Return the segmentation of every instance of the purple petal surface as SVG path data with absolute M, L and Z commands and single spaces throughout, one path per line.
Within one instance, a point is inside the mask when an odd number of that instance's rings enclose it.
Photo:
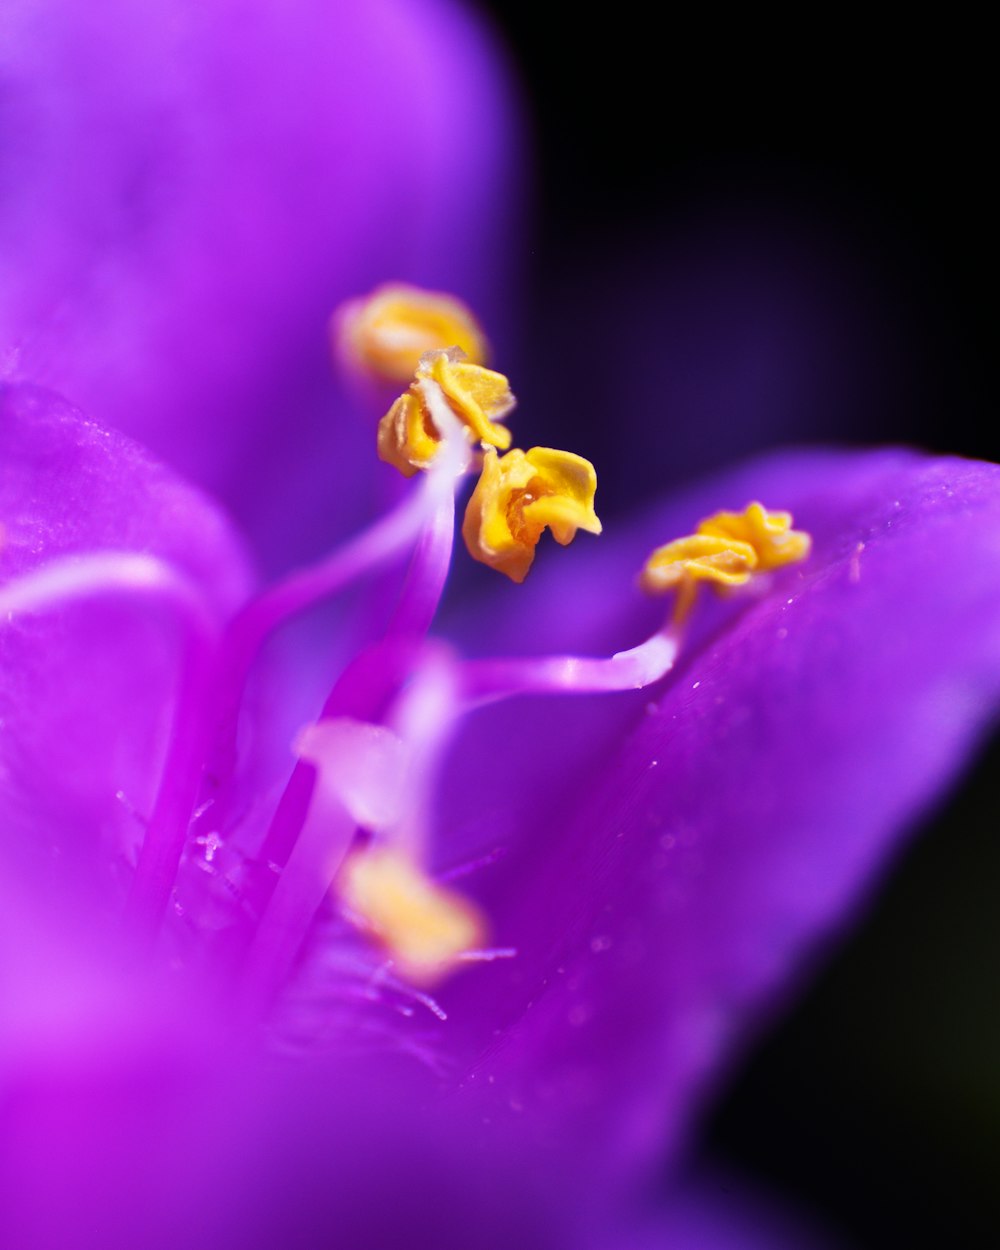
M 219 1028 L 210 999 L 182 1001 L 163 977 L 127 975 L 107 949 L 76 941 L 69 947 L 3 892 L 0 913 L 0 973 L 5 985 L 0 1022 L 0 1241 L 19 1250 L 165 1250 L 181 1245 L 194 1250 L 298 1250 L 339 1245 L 375 1250 L 404 1245 L 564 1250 L 581 1245 L 575 1207 L 555 1176 L 544 1176 L 512 1139 L 476 1143 L 476 1125 L 458 1111 L 430 1113 L 420 1100 L 422 1087 L 400 1071 L 373 1070 L 365 1065 L 289 1064 L 264 1060 Z
M 1000 473 L 995 466 L 891 451 L 867 454 L 803 453 L 762 460 L 699 488 L 624 536 L 601 560 L 624 581 L 648 550 L 714 510 L 760 497 L 771 507 L 788 507 L 816 540 L 809 563 L 776 574 L 770 592 L 732 608 L 729 623 L 698 641 L 663 687 L 625 700 L 610 737 L 601 726 L 596 700 L 548 711 L 538 735 L 523 705 L 486 713 L 461 747 L 450 777 L 489 791 L 498 830 L 509 812 L 507 859 L 483 877 L 482 893 L 499 943 L 518 947 L 518 958 L 455 981 L 440 994 L 453 1019 L 470 1024 L 483 1047 L 470 1083 L 497 1115 L 531 1113 L 557 1141 L 578 1140 L 603 1170 L 623 1169 L 676 1138 L 712 1071 L 801 969 L 804 957 L 848 920 L 902 836 L 958 773 L 996 713 L 1000 684 Z M 609 623 L 608 584 L 598 580 L 569 601 L 564 577 L 534 591 L 534 613 L 565 613 L 566 602 L 600 634 Z M 535 767 L 526 790 L 501 781 L 497 742 L 511 742 L 518 758 L 541 754 L 550 760 L 555 786 Z M 492 784 L 471 762 L 491 742 Z M 451 817 L 461 837 L 463 783 L 457 782 Z M 560 715 L 569 746 L 559 745 Z
M 122 857 L 135 848 L 159 773 L 178 672 L 183 620 L 170 602 L 119 594 L 88 599 L 0 622 L 0 763 L 4 861 L 26 859 L 58 879 L 67 871 L 93 877 L 122 867 Z M 0 386 L 0 515 L 3 521 L 0 585 L 61 558 L 109 550 L 155 556 L 186 579 L 208 613 L 222 620 L 246 597 L 250 581 L 244 550 L 225 519 L 205 497 L 152 460 L 129 439 L 102 430 L 52 393 L 29 387 Z
M 70 397 L 103 423 L 141 438 L 154 452 L 221 496 L 278 566 L 321 548 L 358 508 L 370 475 L 345 472 L 355 441 L 372 435 L 333 383 L 326 322 L 336 304 L 390 278 L 455 289 L 493 322 L 506 283 L 505 210 L 513 196 L 512 125 L 495 50 L 469 15 L 446 0 L 377 0 L 360 6 L 303 0 L 275 6 L 266 0 L 84 5 L 65 0 L 18 0 L 5 8 L 0 55 L 0 244 L 6 278 L 0 298 L 0 374 L 49 385 Z

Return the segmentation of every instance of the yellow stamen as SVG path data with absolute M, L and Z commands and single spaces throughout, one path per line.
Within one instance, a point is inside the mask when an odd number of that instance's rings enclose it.
M 466 428 L 472 440 L 504 449 L 510 446 L 511 432 L 495 423 L 505 418 L 516 404 L 505 376 L 466 359 L 459 349 L 429 351 L 421 357 L 412 385 L 393 405 L 378 426 L 378 454 L 382 460 L 393 465 L 406 476 L 427 468 L 437 453 L 442 437 L 434 421 L 429 394 L 434 387 L 453 413 Z
M 722 587 L 744 585 L 754 574 L 804 559 L 810 553 L 811 539 L 807 533 L 791 530 L 792 516 L 786 512 L 769 512 L 759 503 L 753 502 L 742 513 L 720 512 L 700 522 L 696 534 L 678 539 L 655 550 L 647 561 L 640 578 L 643 588 L 655 594 L 677 589 L 678 597 L 675 615 L 678 620 L 686 616 L 694 600 L 698 584 L 707 581 Z
M 423 353 L 456 346 L 474 363 L 483 363 L 488 357 L 488 343 L 473 314 L 463 303 L 451 295 L 402 284 L 388 284 L 378 288 L 368 296 L 348 303 L 334 317 L 333 328 L 340 354 L 356 368 L 380 381 L 406 383 L 411 379 Z
M 411 980 L 431 983 L 445 974 L 460 955 L 482 946 L 486 928 L 483 918 L 467 899 L 436 884 L 405 855 L 388 847 L 376 847 L 351 855 L 338 877 L 338 887 L 345 904 L 370 928 Z
M 467 506 L 462 533 L 471 556 L 508 576 L 515 582 L 522 582 L 530 569 L 542 531 L 547 527 L 562 546 L 571 542 L 579 528 L 600 535 L 602 527 L 593 507 L 597 482 L 594 467 L 588 460 L 573 454 L 546 448 L 533 448 L 526 452 L 516 449 L 499 458 L 493 448 L 487 448 L 479 481 Z

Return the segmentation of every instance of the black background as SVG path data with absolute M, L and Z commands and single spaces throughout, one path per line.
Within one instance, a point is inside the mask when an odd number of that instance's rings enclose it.
M 599 357 L 603 335 L 622 318 L 621 293 L 695 250 L 694 273 L 715 240 L 720 265 L 742 245 L 786 264 L 815 265 L 823 298 L 832 298 L 831 274 L 848 274 L 838 327 L 855 326 L 841 378 L 829 359 L 800 382 L 798 415 L 714 440 L 695 457 L 699 469 L 783 440 L 901 441 L 997 460 L 993 355 L 997 297 L 995 160 L 986 33 L 955 18 L 876 20 L 835 10 L 780 20 L 708 10 L 699 18 L 660 9 L 661 31 L 626 5 L 585 14 L 582 9 L 495 2 L 491 8 L 519 72 L 536 145 L 534 193 L 538 214 L 524 260 L 530 297 L 522 337 L 549 359 L 517 389 L 541 413 L 542 443 L 575 433 L 571 446 L 602 463 L 613 460 L 616 431 L 602 416 L 615 393 L 615 365 L 597 359 L 588 398 L 567 407 L 562 360 Z M 859 1246 L 994 1246 L 1000 1215 L 995 1164 L 1000 1155 L 1000 1013 L 998 1006 L 996 777 L 1000 754 L 994 748 L 961 794 L 921 837 L 888 882 L 870 919 L 816 976 L 796 1008 L 758 1044 L 722 1092 L 701 1139 L 702 1155 L 733 1166 Z M 681 469 L 660 468 L 655 479 L 642 467 L 602 478 L 603 515 L 669 484 Z

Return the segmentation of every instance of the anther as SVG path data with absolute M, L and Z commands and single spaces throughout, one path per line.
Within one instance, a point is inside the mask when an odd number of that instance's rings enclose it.
M 388 950 L 402 975 L 419 984 L 431 984 L 450 971 L 454 963 L 482 946 L 486 925 L 481 915 L 466 898 L 435 883 L 412 859 L 397 850 L 381 845 L 350 855 L 337 879 L 337 888 L 347 909 Z
M 505 449 L 510 446 L 511 433 L 499 424 L 516 405 L 506 377 L 469 360 L 459 348 L 426 352 L 421 358 L 409 390 L 399 397 L 380 422 L 378 430 L 378 455 L 408 477 L 428 467 L 438 452 L 443 436 L 434 415 L 435 399 L 441 397 L 450 411 L 465 428 L 471 441 Z
M 471 556 L 521 583 L 529 571 L 542 530 L 549 528 L 557 542 L 565 546 L 573 540 L 579 528 L 600 535 L 602 526 L 593 508 L 597 482 L 593 464 L 578 455 L 546 448 L 516 449 L 499 458 L 493 448 L 486 448 L 480 479 L 468 503 L 463 526 L 463 536 Z
M 786 512 L 769 512 L 759 503 L 753 502 L 741 513 L 719 512 L 699 523 L 695 534 L 677 539 L 655 550 L 647 560 L 640 578 L 642 587 L 653 594 L 678 590 L 676 618 L 681 620 L 691 608 L 699 582 L 710 582 L 719 587 L 742 586 L 755 574 L 805 559 L 810 552 L 811 540 L 809 534 L 791 529 L 792 515 Z
M 697 534 L 677 539 L 655 550 L 648 559 L 642 573 L 642 586 L 653 593 L 676 589 L 684 581 L 711 581 L 721 585 L 744 585 L 758 564 L 758 557 L 753 547 L 748 543 L 720 536 Z
M 402 284 L 387 284 L 378 288 L 368 296 L 348 302 L 333 317 L 331 327 L 337 354 L 349 368 L 381 382 L 406 383 L 411 379 L 423 353 L 456 346 L 474 364 L 483 364 L 488 357 L 488 345 L 482 330 L 471 311 L 454 296 Z
M 765 571 L 802 560 L 808 556 L 811 546 L 810 534 L 792 529 L 793 517 L 789 512 L 769 512 L 758 502 L 752 502 L 742 513 L 720 512 L 702 521 L 698 527 L 698 534 L 734 539 L 749 544 L 756 553 L 758 570 Z

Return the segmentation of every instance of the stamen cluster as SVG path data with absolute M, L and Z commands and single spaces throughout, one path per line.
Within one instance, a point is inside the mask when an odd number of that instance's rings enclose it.
M 546 528 L 564 546 L 581 530 L 602 533 L 594 507 L 597 473 L 586 458 L 550 448 L 510 449 L 511 435 L 502 423 L 515 404 L 507 379 L 437 336 L 463 320 L 446 297 L 394 286 L 353 304 L 348 317 L 354 369 L 384 381 L 418 345 L 422 349 L 408 388 L 378 426 L 378 453 L 408 477 L 422 470 L 425 478 L 395 508 L 330 555 L 262 592 L 223 628 L 207 614 L 197 588 L 169 564 L 148 555 L 112 550 L 53 560 L 0 587 L 0 620 L 52 610 L 80 598 L 121 594 L 161 600 L 184 623 L 187 637 L 163 775 L 135 869 L 126 915 L 134 945 L 153 943 L 166 915 L 197 915 L 197 908 L 182 907 L 178 891 L 187 871 L 222 881 L 236 908 L 237 949 L 239 1007 L 254 1019 L 265 1018 L 295 972 L 317 917 L 335 912 L 343 926 L 352 924 L 402 984 L 427 985 L 465 962 L 512 956 L 506 947 L 486 947 L 488 921 L 474 905 L 435 879 L 430 867 L 435 827 L 435 795 L 452 735 L 463 717 L 475 706 L 527 693 L 564 695 L 639 690 L 664 678 L 676 660 L 684 618 L 702 581 L 729 588 L 808 555 L 809 536 L 791 529 L 792 518 L 754 503 L 741 513 L 718 513 L 698 524 L 697 532 L 654 550 L 641 577 L 647 590 L 677 590 L 676 609 L 650 638 L 608 657 L 574 656 L 464 660 L 427 635 L 448 575 L 455 533 L 455 496 L 470 468 L 479 471 L 461 529 L 472 556 L 521 583 Z M 296 763 L 263 834 L 249 835 L 236 799 L 237 731 L 246 683 L 263 642 L 291 618 L 406 556 L 410 565 L 392 617 L 337 678 L 318 719 L 294 739 Z
M 378 425 L 378 456 L 408 477 L 431 467 L 446 436 L 441 427 L 442 404 L 482 454 L 480 478 L 467 507 L 462 532 L 468 551 L 477 560 L 521 583 L 529 571 L 543 530 L 548 529 L 562 546 L 571 542 L 580 528 L 599 535 L 602 527 L 593 506 L 598 478 L 591 462 L 573 453 L 538 447 L 526 451 L 511 448 L 511 432 L 500 424 L 516 404 L 506 377 L 469 359 L 458 345 L 441 345 L 422 354 L 410 386 L 393 404 Z M 363 313 L 354 315 L 368 325 L 373 318 Z M 382 297 L 377 291 L 371 300 L 378 303 Z

